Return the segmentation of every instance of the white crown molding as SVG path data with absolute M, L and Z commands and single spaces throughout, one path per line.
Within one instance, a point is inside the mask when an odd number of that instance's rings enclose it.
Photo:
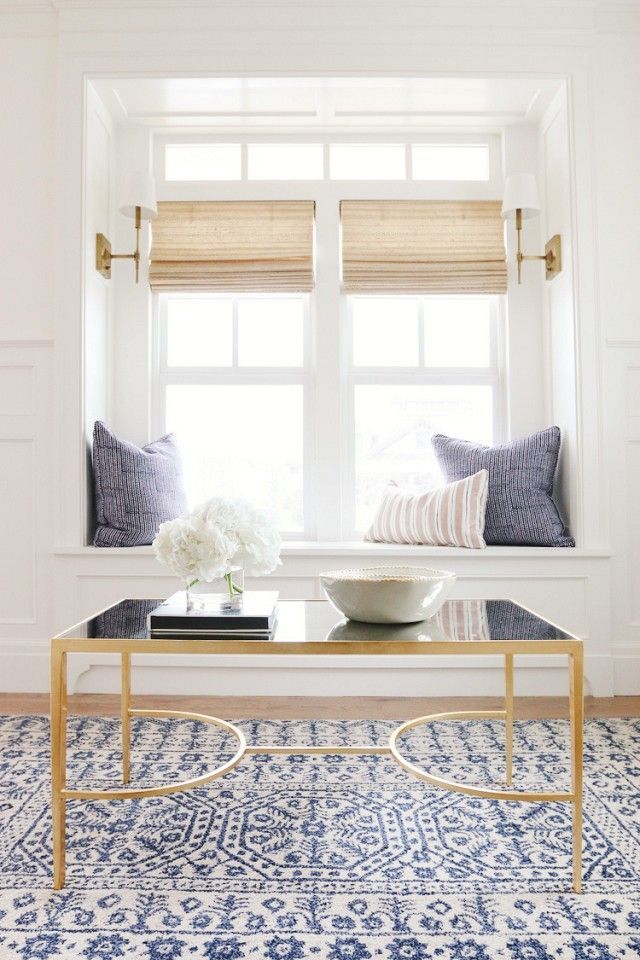
M 0 0 L 0 14 L 34 13 L 32 12 L 50 13 L 54 11 L 53 3 L 49 0 L 22 0 L 22 2 L 16 2 L 16 0 Z
M 258 0 L 47 0 L 33 0 L 34 3 L 49 5 L 58 9 L 81 9 L 140 8 L 144 9 L 159 8 L 167 9 L 172 7 L 182 10 L 186 7 L 197 7 L 211 9 L 242 6 L 253 6 L 264 8 L 266 4 Z M 601 0 L 538 0 L 534 3 L 530 0 L 489 0 L 484 6 L 506 9 L 519 9 L 525 11 L 531 11 L 543 8 L 557 9 L 564 7 L 576 9 L 595 9 L 600 6 L 610 6 Z M 463 0 L 399 0 L 400 5 L 419 7 L 423 9 L 468 10 L 470 5 Z M 398 7 L 398 0 L 328 0 L 324 0 L 323 6 L 334 6 L 338 7 L 353 6 L 369 9 L 375 6 Z M 317 6 L 317 0 L 273 0 L 267 6 Z M 634 6 L 633 0 L 620 0 L 615 6 Z M 0 0 L 0 5 L 6 0 Z
M 183 11 L 186 7 L 198 7 L 212 9 L 228 6 L 254 6 L 258 7 L 291 5 L 298 8 L 305 5 L 316 6 L 318 0 L 272 0 L 267 4 L 259 0 L 25 0 L 21 5 L 13 0 L 0 0 L 0 6 L 43 6 L 58 9 L 103 9 L 120 8 L 165 9 L 173 7 Z M 555 10 L 565 8 L 573 10 L 602 12 L 638 9 L 638 0 L 543 0 L 487 0 L 483 8 L 517 9 L 526 12 L 535 12 L 542 9 Z M 419 7 L 423 9 L 468 10 L 470 5 L 464 0 L 399 0 L 401 5 Z M 398 7 L 398 0 L 330 0 L 324 0 L 323 6 L 359 6 L 366 10 L 376 6 Z
M 0 36 L 5 38 L 14 37 L 56 37 L 58 30 L 58 16 L 50 2 L 36 2 L 32 3 L 27 0 L 23 3 L 8 3 L 4 0 L 0 0 Z
M 227 8 L 254 7 L 258 8 L 291 6 L 299 10 L 304 7 L 317 8 L 317 0 L 272 0 L 268 3 L 258 0 L 0 0 L 0 14 L 28 14 L 78 10 L 99 12 L 117 9 L 124 10 L 152 10 L 165 11 L 173 9 L 182 12 L 187 8 L 207 9 L 213 11 Z M 640 14 L 640 3 L 635 0 L 542 0 L 488 0 L 481 6 L 482 14 L 489 11 L 518 11 L 525 15 L 536 14 L 542 19 L 541 10 L 550 13 L 565 10 L 584 15 L 594 15 L 604 27 L 608 19 L 614 22 L 620 18 L 631 18 L 636 21 Z M 368 10 L 375 8 L 415 7 L 427 11 L 447 11 L 458 21 L 461 13 L 469 14 L 469 4 L 463 0 L 379 0 L 323 0 L 323 7 L 350 8 Z
M 101 33 L 110 30 L 127 32 L 129 16 L 132 30 L 140 29 L 141 16 L 149 29 L 161 32 L 165 29 L 189 29 L 190 19 L 187 14 L 190 10 L 204 24 L 217 24 L 225 14 L 242 19 L 254 13 L 259 18 L 272 10 L 276 19 L 295 9 L 295 21 L 303 28 L 307 19 L 315 24 L 319 19 L 330 21 L 333 15 L 341 23 L 354 18 L 365 23 L 388 16 L 395 22 L 415 16 L 423 27 L 429 24 L 444 29 L 482 28 L 491 29 L 498 26 L 503 30 L 564 35 L 565 40 L 580 34 L 584 40 L 601 33 L 622 34 L 640 32 L 640 3 L 636 0 L 536 0 L 490 0 L 474 6 L 460 0 L 327 0 L 320 5 L 315 0 L 172 0 L 6 0 L 0 0 L 0 36 L 51 36 L 74 29 L 75 21 L 85 33 Z M 406 15 L 397 17 L 401 9 Z
M 598 33 L 607 33 L 624 34 L 640 32 L 640 3 L 636 0 L 629 0 L 629 2 L 608 4 L 604 3 L 599 4 L 596 10 L 595 27 Z

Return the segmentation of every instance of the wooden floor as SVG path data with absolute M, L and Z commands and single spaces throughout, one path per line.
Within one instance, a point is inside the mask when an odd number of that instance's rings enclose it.
M 481 709 L 502 709 L 503 701 L 499 698 L 394 698 L 364 697 L 340 698 L 304 697 L 199 697 L 136 696 L 133 705 L 140 708 L 186 710 L 227 718 L 259 718 L 274 719 L 297 718 L 362 719 L 376 718 L 401 720 L 438 712 Z M 586 717 L 640 717 L 640 696 L 608 698 L 585 698 L 585 713 Z M 515 700 L 516 718 L 551 718 L 568 716 L 567 698 L 551 697 L 522 697 Z M 0 715 L 47 714 L 50 708 L 47 694 L 0 694 Z M 96 715 L 119 715 L 119 697 L 113 695 L 81 694 L 69 697 L 69 713 Z

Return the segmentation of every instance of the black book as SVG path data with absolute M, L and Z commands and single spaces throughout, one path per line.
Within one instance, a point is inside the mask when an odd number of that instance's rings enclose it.
M 244 593 L 242 609 L 236 611 L 202 610 L 186 610 L 186 594 L 183 590 L 173 595 L 163 602 L 150 613 L 148 619 L 150 634 L 154 636 L 220 636 L 235 633 L 251 636 L 267 636 L 273 631 L 277 617 L 277 605 L 278 591 L 248 591 Z

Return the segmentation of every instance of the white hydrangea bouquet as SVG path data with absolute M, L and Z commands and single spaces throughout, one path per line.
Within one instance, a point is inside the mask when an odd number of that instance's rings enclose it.
M 244 586 L 244 573 L 253 576 L 265 575 L 273 571 L 280 562 L 281 540 L 279 534 L 263 512 L 243 500 L 215 497 L 194 508 L 190 513 L 162 524 L 153 543 L 156 558 L 183 581 L 187 597 L 187 609 L 193 609 L 192 587 L 201 582 L 211 583 L 217 580 L 224 580 L 224 588 L 220 608 L 224 610 L 241 609 Z

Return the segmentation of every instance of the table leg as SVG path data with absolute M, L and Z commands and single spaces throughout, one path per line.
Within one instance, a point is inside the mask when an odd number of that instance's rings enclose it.
M 62 793 L 66 785 L 66 653 L 59 649 L 53 644 L 51 654 L 51 767 L 52 789 L 52 840 L 53 862 L 53 889 L 60 889 L 65 885 L 65 834 L 66 818 L 65 799 Z
M 513 748 L 513 729 L 514 709 L 513 705 L 514 691 L 514 654 L 505 654 L 505 744 L 506 766 L 506 785 L 510 786 L 512 782 Z
M 570 654 L 569 660 L 570 672 L 570 715 L 571 737 L 571 770 L 573 801 L 573 818 L 572 835 L 573 857 L 573 889 L 575 893 L 581 893 L 582 871 L 582 830 L 583 808 L 583 727 L 584 723 L 583 676 L 583 652 Z
M 130 746 L 131 724 L 130 706 L 131 692 L 131 654 L 122 652 L 121 657 L 121 724 L 122 746 L 122 784 L 128 784 L 130 780 Z

